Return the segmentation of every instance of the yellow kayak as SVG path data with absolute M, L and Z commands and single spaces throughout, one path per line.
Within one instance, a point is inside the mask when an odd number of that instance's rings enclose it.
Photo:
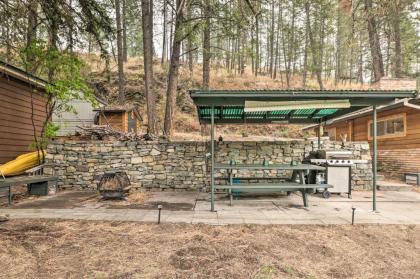
M 19 156 L 15 159 L 4 164 L 0 166 L 0 173 L 4 175 L 5 176 L 11 176 L 18 175 L 23 173 L 27 170 L 39 165 L 43 160 L 43 159 L 46 154 L 47 153 L 43 150 L 44 151 L 39 151 L 39 157 L 38 155 L 38 151 L 33 152 L 24 154 Z

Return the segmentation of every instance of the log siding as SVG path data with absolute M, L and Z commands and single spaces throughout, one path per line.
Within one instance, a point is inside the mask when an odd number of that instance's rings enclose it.
M 379 170 L 388 174 L 396 176 L 400 176 L 407 172 L 420 172 L 420 110 L 414 108 L 402 106 L 398 108 L 392 109 L 378 113 L 378 121 L 403 116 L 404 118 L 404 134 L 383 136 L 378 138 L 378 166 Z M 368 141 L 372 148 L 372 140 L 369 134 L 369 124 L 372 120 L 372 116 L 365 116 L 354 119 L 338 121 L 325 127 L 326 131 L 335 129 L 337 140 L 341 140 L 339 135 L 347 134 L 347 140 L 358 141 Z
M 34 141 L 34 127 L 32 124 L 32 103 L 33 105 L 33 118 L 37 136 L 40 135 L 43 123 L 46 117 L 46 98 L 42 95 L 46 92 L 41 88 L 35 87 L 24 82 L 20 82 L 14 79 L 9 78 L 4 75 L 0 75 L 0 165 L 13 159 L 17 156 L 27 152 L 31 151 L 30 146 Z

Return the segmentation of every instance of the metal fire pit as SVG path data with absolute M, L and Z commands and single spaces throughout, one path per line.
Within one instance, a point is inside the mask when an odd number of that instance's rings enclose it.
M 102 176 L 97 188 L 100 193 L 104 198 L 111 199 L 120 199 L 125 198 L 131 187 L 130 181 L 127 175 L 124 171 L 117 171 L 115 172 L 107 172 Z

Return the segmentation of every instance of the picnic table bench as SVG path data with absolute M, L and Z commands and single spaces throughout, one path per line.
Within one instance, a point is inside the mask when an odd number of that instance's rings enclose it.
M 308 206 L 307 194 L 309 189 L 315 190 L 332 188 L 334 186 L 327 184 L 306 184 L 305 178 L 305 174 L 309 173 L 310 170 L 324 171 L 326 167 L 308 164 L 299 164 L 295 165 L 287 164 L 271 164 L 267 165 L 251 164 L 218 164 L 213 168 L 220 170 L 227 170 L 229 183 L 228 185 L 214 185 L 214 189 L 225 190 L 229 191 L 230 204 L 232 204 L 233 197 L 232 190 L 242 190 L 246 192 L 279 191 L 286 192 L 289 194 L 296 191 L 301 192 L 303 200 L 304 207 Z M 241 183 L 233 184 L 233 170 L 292 170 L 292 176 L 290 181 L 278 183 Z M 255 177 L 255 179 L 265 179 L 262 177 Z M 296 181 L 298 177 L 299 182 Z
M 19 185 L 28 185 L 28 190 L 30 194 L 39 195 L 48 195 L 48 187 L 57 184 L 58 177 L 56 176 L 35 175 L 33 176 L 23 176 L 9 177 L 3 178 L 5 179 L 0 178 L 0 197 L 8 197 L 8 204 L 10 205 L 12 202 L 13 193 L 12 195 L 12 187 Z

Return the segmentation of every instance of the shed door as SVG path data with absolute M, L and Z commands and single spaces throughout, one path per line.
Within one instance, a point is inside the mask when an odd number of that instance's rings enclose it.
M 131 112 L 128 112 L 128 132 L 137 132 L 137 120 L 133 111 L 129 111 Z

